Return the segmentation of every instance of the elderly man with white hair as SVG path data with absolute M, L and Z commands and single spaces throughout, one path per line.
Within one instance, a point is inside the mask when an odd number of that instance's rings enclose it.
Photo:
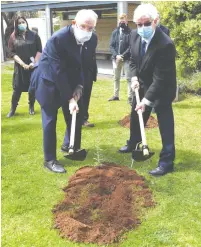
M 75 143 L 74 145 L 75 151 L 80 149 L 81 143 L 82 110 L 82 94 L 84 83 L 83 65 L 85 62 L 82 57 L 83 44 L 91 39 L 93 30 L 95 28 L 98 16 L 96 14 L 93 10 L 80 10 L 77 14 L 71 25 L 65 27 L 53 34 L 46 44 L 37 67 L 32 74 L 31 81 L 31 86 L 35 91 L 36 98 L 41 107 L 43 131 L 44 164 L 44 167 L 53 172 L 60 173 L 65 173 L 66 171 L 62 165 L 58 161 L 56 155 L 56 126 L 58 109 L 62 107 L 63 112 L 67 127 L 66 135 L 70 136 L 70 132 L 72 116 L 72 112 L 76 109 L 77 113 L 75 136 Z
M 141 140 L 140 128 L 137 112 L 140 108 L 143 112 L 144 123 L 146 124 L 151 112 L 152 107 L 154 107 L 157 115 L 162 142 L 162 148 L 157 166 L 157 168 L 151 171 L 150 174 L 159 176 L 164 175 L 169 172 L 173 171 L 175 155 L 174 130 L 174 120 L 172 106 L 172 101 L 174 100 L 176 93 L 176 79 L 175 56 L 176 54 L 175 47 L 171 39 L 157 26 L 158 14 L 157 9 L 151 4 L 142 4 L 137 7 L 134 12 L 134 17 L 133 21 L 137 24 L 137 29 L 132 31 L 130 41 L 131 62 L 130 64 L 132 79 L 132 86 L 133 90 L 138 87 L 141 100 L 140 104 L 136 106 L 136 100 L 133 100 L 133 103 L 131 113 L 130 137 L 126 145 L 121 148 L 118 152 L 125 153 L 131 152 Z

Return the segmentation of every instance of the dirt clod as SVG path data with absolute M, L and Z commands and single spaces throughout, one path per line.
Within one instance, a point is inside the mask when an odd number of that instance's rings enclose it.
M 152 116 L 150 116 L 146 125 L 145 124 L 145 128 L 154 128 L 158 127 L 158 121 Z M 119 122 L 119 124 L 124 127 L 129 128 L 130 128 L 130 115 L 125 116 L 123 119 L 122 118 Z
M 152 199 L 152 194 L 143 177 L 138 175 L 135 171 L 123 166 L 119 166 L 115 164 L 102 164 L 95 167 L 86 166 L 79 169 L 69 180 L 68 186 L 64 188 L 65 196 L 64 200 L 57 205 L 53 209 L 55 224 L 55 228 L 59 229 L 60 235 L 73 241 L 79 242 L 105 244 L 119 241 L 120 236 L 127 230 L 135 228 L 140 224 L 143 213 L 146 208 L 154 206 L 154 203 Z

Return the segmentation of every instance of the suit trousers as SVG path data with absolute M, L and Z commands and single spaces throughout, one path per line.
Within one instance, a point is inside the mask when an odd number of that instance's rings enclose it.
M 93 83 L 93 81 L 91 77 L 88 81 L 85 81 L 84 86 L 83 101 L 83 122 L 87 121 L 89 117 L 89 111 L 88 113 L 89 106 L 91 95 Z
M 133 97 L 133 93 L 131 87 L 131 76 L 129 64 L 129 61 L 119 61 L 117 64 L 113 59 L 113 63 L 114 81 L 114 95 L 115 97 L 119 97 L 120 85 L 121 74 L 122 72 L 122 68 L 124 68 L 125 73 L 127 82 L 128 84 L 127 90 L 128 94 L 128 98 L 132 98 Z
M 56 132 L 56 126 L 58 109 L 47 109 L 42 107 L 41 110 L 42 116 L 43 136 L 43 141 L 44 157 L 45 161 L 56 160 L 57 157 L 56 152 L 57 143 Z M 63 113 L 66 124 L 67 125 L 64 140 L 66 140 L 66 145 L 68 145 L 69 144 L 69 140 L 71 128 L 71 125 L 72 115 L 70 114 L 68 102 L 65 106 L 63 104 L 62 109 Z M 81 113 L 80 115 L 81 109 L 80 111 L 77 115 L 76 121 L 75 138 L 75 143 L 74 145 L 75 149 L 79 149 L 81 145 L 81 125 L 82 127 L 81 118 L 82 120 Z
M 160 153 L 160 157 L 158 162 L 158 166 L 166 167 L 171 166 L 173 166 L 173 164 L 175 157 L 175 152 L 174 131 L 174 119 L 172 107 L 172 103 L 168 103 L 166 104 L 161 104 L 157 106 L 155 106 L 155 109 L 158 121 L 159 127 L 162 143 L 162 149 Z M 134 97 L 131 114 L 130 133 L 130 138 L 128 141 L 128 145 L 129 145 L 133 148 L 135 148 L 136 144 L 141 141 L 141 137 L 139 121 L 138 115 L 136 111 L 135 112 L 136 102 L 135 97 Z M 147 122 L 151 113 L 152 108 L 148 106 L 146 106 L 145 111 L 143 114 L 144 124 L 146 125 Z M 142 93 L 140 93 L 140 98 L 143 98 Z

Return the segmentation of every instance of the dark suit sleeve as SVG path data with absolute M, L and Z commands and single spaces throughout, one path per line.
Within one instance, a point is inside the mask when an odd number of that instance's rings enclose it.
M 123 58 L 129 59 L 130 57 L 130 47 L 128 43 L 128 47 L 123 54 L 122 53 Z
M 69 77 L 68 73 L 70 73 L 70 71 L 66 69 L 66 62 L 64 57 L 62 47 L 63 49 L 63 43 L 62 45 L 60 41 L 56 36 L 52 41 L 52 42 L 48 48 L 49 52 L 51 53 L 49 57 L 51 64 L 50 70 L 51 69 L 53 69 L 52 73 L 53 72 L 55 79 L 53 79 L 56 84 L 56 86 L 60 93 L 61 98 L 65 99 L 66 101 L 71 99 L 73 94 L 68 77 Z M 80 82 L 82 81 L 80 78 Z M 79 83 L 82 84 L 84 83 Z
M 129 44 L 130 43 L 129 47 L 130 59 L 130 68 L 131 78 L 135 76 L 138 76 L 137 71 L 137 65 L 136 56 L 135 58 L 131 50 L 132 48 L 135 44 L 133 43 L 132 32 L 130 36 L 130 40 Z
M 170 38 L 170 31 L 167 27 L 167 34 Z
M 131 78 L 135 76 L 138 76 L 137 71 L 137 64 L 135 59 L 137 59 L 133 57 L 131 53 L 130 62 L 130 64 Z
M 129 58 L 130 56 L 130 48 L 129 46 L 123 54 L 122 53 L 123 58 Z
M 124 54 L 120 54 L 124 57 L 122 58 L 129 59 L 130 57 L 130 42 L 129 44 L 130 40 L 130 33 L 128 37 L 127 40 L 128 38 L 127 42 L 126 46 L 127 44 L 127 49 L 122 53 Z
M 97 76 L 98 70 L 97 66 L 96 57 L 94 63 L 93 76 L 93 80 L 94 82 L 97 81 Z
M 117 32 L 113 31 L 111 36 L 110 43 L 110 50 L 112 54 L 112 56 L 115 60 L 116 58 L 116 57 L 118 54 L 115 49 L 116 45 L 115 47 L 115 37 L 116 33 Z
M 159 98 L 161 93 L 166 87 L 165 83 L 172 83 L 166 78 L 170 78 L 171 73 L 174 71 L 175 65 L 175 49 L 174 44 L 170 43 L 158 51 L 158 54 L 156 54 L 156 63 L 153 74 L 153 81 L 149 88 L 148 89 L 145 95 L 145 98 L 151 102 L 153 102 Z
M 97 40 L 97 36 L 94 37 L 96 37 L 95 42 L 95 48 L 93 54 L 93 81 L 96 81 L 97 79 L 97 74 L 98 72 L 96 58 L 96 54 Z
M 166 34 L 169 36 L 170 36 L 170 31 L 166 26 L 160 25 L 160 29 Z

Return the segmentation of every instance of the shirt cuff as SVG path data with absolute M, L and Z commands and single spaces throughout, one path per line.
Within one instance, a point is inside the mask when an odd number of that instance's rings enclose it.
M 152 102 L 150 101 L 145 98 L 143 98 L 141 102 L 146 105 L 152 107 L 154 107 L 154 102 Z

